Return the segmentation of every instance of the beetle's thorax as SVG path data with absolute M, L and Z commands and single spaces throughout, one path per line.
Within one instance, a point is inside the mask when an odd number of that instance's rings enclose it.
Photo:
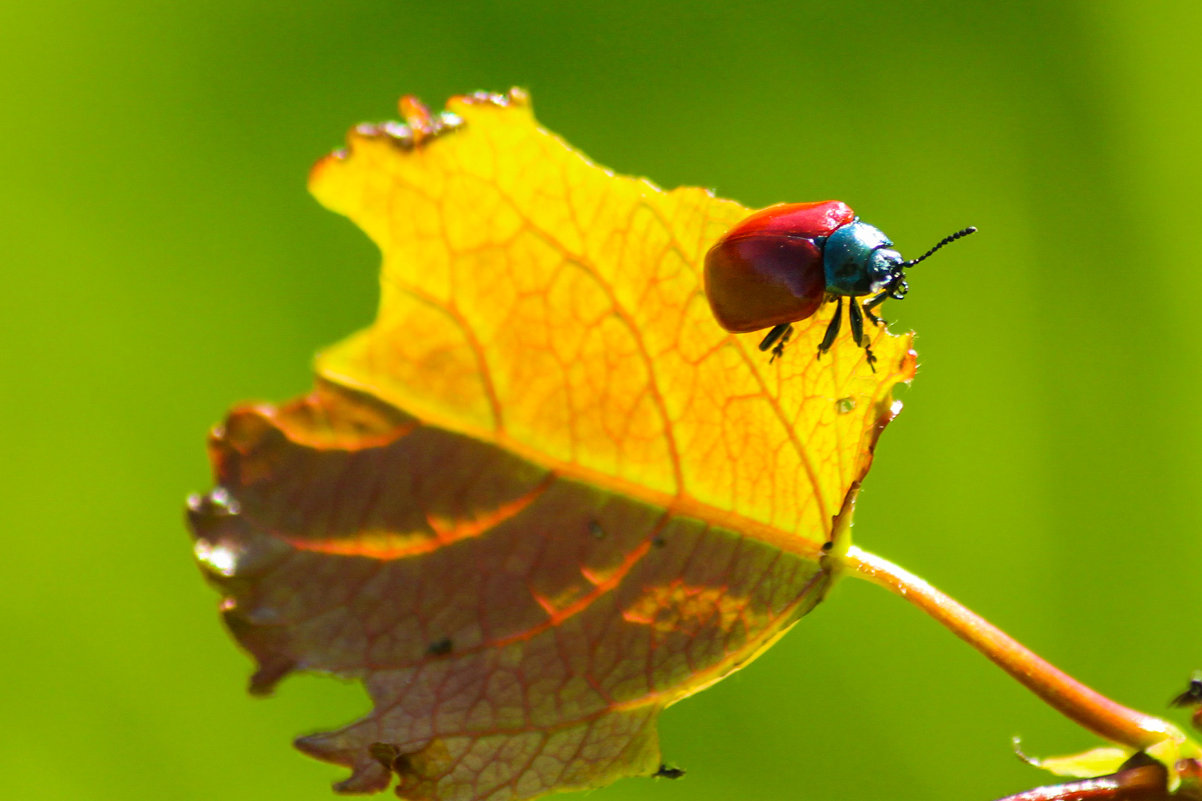
M 892 242 L 878 229 L 857 219 L 837 229 L 828 236 L 823 244 L 823 262 L 827 292 L 835 295 L 862 296 L 876 293 L 901 280 L 904 261 L 899 253 L 891 248 Z

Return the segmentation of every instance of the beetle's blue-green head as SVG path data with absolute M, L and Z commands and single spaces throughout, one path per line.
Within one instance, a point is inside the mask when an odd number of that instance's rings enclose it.
M 946 245 L 976 231 L 975 227 L 965 228 L 946 237 L 917 259 L 905 260 L 892 246 L 892 242 L 877 228 L 862 222 L 857 218 L 828 235 L 823 245 L 824 268 L 827 292 L 836 295 L 855 296 L 878 295 L 864 307 L 874 306 L 887 296 L 900 299 L 908 288 L 905 279 L 904 270 L 921 262 Z
M 826 290 L 834 295 L 861 296 L 877 293 L 904 280 L 903 269 L 906 264 L 900 253 L 892 249 L 892 242 L 877 228 L 857 219 L 835 230 L 826 240 L 823 251 Z

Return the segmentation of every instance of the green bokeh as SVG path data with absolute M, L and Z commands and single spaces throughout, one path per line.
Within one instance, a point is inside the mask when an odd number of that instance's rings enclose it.
M 396 96 L 413 92 L 438 105 L 448 94 L 521 85 L 531 89 L 541 121 L 603 164 L 668 185 L 702 184 L 749 204 L 841 197 L 912 253 L 966 223 L 983 233 L 913 272 L 910 298 L 885 310 L 918 332 L 922 367 L 901 417 L 886 434 L 859 507 L 857 539 L 941 586 L 1074 674 L 1124 702 L 1158 713 L 1202 659 L 1196 629 L 1202 474 L 1202 347 L 1193 317 L 1202 289 L 1199 4 L 1180 2 L 726 2 L 199 2 L 44 0 L 0 9 L 0 140 L 5 152 L 0 236 L 4 465 L 0 517 L 8 566 L 0 595 L 5 651 L 0 679 L 0 789 L 8 799 L 326 799 L 339 771 L 290 750 L 292 735 L 348 721 L 366 707 L 358 688 L 325 679 L 289 679 L 270 702 L 243 694 L 250 665 L 219 628 L 215 594 L 199 580 L 181 520 L 184 493 L 209 487 L 204 433 L 235 400 L 289 398 L 307 390 L 312 353 L 367 323 L 374 312 L 376 255 L 364 236 L 306 196 L 305 172 L 356 121 L 393 116 Z M 1092 746 L 1093 742 L 909 605 L 867 584 L 849 582 L 753 666 L 664 715 L 664 756 L 690 771 L 684 782 L 626 780 L 589 796 L 593 800 L 988 799 L 1044 780 L 1009 753 L 1012 734 L 1041 755 Z

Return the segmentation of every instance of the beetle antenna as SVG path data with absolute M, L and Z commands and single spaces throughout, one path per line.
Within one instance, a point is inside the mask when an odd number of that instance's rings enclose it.
M 970 226 L 954 233 L 944 238 L 919 258 L 903 262 L 902 267 L 909 268 L 926 259 L 944 246 L 961 238 L 976 232 L 979 229 Z

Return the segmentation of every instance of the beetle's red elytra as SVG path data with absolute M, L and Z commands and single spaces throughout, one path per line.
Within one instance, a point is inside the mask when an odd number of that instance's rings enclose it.
M 776 205 L 752 214 L 726 233 L 708 252 L 705 263 L 706 292 L 716 320 L 727 331 L 745 333 L 804 319 L 815 313 L 827 296 L 821 241 L 856 218 L 852 209 L 840 201 L 824 202 Z

